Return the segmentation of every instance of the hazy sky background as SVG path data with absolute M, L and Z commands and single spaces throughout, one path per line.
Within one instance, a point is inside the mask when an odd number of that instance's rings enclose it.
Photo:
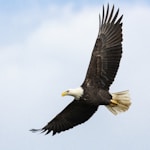
M 88 122 L 55 136 L 30 133 L 29 129 L 42 127 L 66 106 L 74 98 L 70 97 L 61 98 L 61 92 L 69 88 L 77 87 L 81 85 L 84 79 L 89 62 L 91 54 L 98 32 L 98 14 L 102 12 L 102 5 L 107 5 L 108 1 L 88 0 L 57 0 L 53 1 L 49 0 L 0 0 L 0 93 L 0 149 L 3 150 L 81 150 L 138 150 L 150 150 L 150 88 L 149 84 L 150 70 L 150 13 L 150 4 L 149 0 L 140 0 L 126 1 L 112 0 L 108 3 L 115 4 L 115 8 L 120 8 L 120 15 L 124 13 L 123 24 L 123 56 L 117 76 L 114 83 L 111 87 L 111 92 L 116 92 L 129 89 L 132 100 L 132 105 L 128 112 L 115 116 L 108 111 L 105 107 L 100 107 L 96 113 Z

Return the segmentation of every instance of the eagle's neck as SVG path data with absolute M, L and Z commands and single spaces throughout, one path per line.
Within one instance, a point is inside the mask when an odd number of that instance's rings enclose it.
M 66 94 L 72 96 L 77 100 L 79 100 L 82 96 L 84 92 L 83 88 L 81 87 L 77 87 L 79 88 L 71 89 L 68 90 L 68 94 Z

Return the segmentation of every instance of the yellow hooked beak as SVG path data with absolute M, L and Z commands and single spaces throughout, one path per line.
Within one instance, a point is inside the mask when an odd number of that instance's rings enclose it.
M 62 96 L 64 96 L 68 95 L 68 92 L 66 91 L 62 93 Z

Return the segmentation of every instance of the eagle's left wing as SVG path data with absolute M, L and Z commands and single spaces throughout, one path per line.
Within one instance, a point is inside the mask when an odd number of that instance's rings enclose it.
M 86 121 L 94 114 L 98 107 L 99 106 L 95 106 L 88 103 L 84 100 L 75 100 L 72 102 L 61 112 L 45 126 L 41 129 L 33 129 L 30 131 L 35 132 L 37 131 L 46 132 L 46 134 L 50 133 L 52 131 L 54 136 L 56 134 L 74 127 L 75 126 L 85 122 Z

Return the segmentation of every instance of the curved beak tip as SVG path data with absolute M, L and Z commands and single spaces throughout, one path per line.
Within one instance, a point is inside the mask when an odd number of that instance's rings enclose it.
M 66 91 L 65 93 L 64 91 L 61 95 L 62 97 L 63 95 L 63 97 L 67 95 Z

